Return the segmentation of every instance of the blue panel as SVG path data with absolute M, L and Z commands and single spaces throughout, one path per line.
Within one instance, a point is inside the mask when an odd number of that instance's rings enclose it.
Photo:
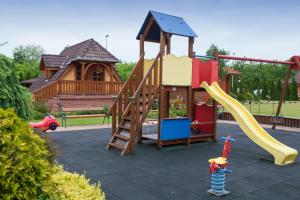
M 191 136 L 190 125 L 190 119 L 188 118 L 177 118 L 173 119 L 163 119 L 161 120 L 160 139 L 164 141 L 168 140 L 183 139 L 189 138 Z
M 137 39 L 140 39 L 140 34 L 142 34 L 150 20 L 151 16 L 153 16 L 155 22 L 150 29 L 150 30 L 145 40 L 147 40 L 159 42 L 160 36 L 160 29 L 167 33 L 169 33 L 182 36 L 191 37 L 197 37 L 196 33 L 192 30 L 190 26 L 185 22 L 183 18 L 165 14 L 156 12 L 154 11 L 149 11 L 149 12 L 137 36 Z

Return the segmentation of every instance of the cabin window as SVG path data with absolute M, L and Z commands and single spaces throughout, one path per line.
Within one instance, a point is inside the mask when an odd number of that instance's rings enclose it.
M 76 67 L 76 80 L 81 80 L 81 67 L 82 66 L 78 65 Z
M 95 71 L 93 73 L 93 80 L 96 81 L 104 81 L 104 71 L 102 67 L 99 68 Z

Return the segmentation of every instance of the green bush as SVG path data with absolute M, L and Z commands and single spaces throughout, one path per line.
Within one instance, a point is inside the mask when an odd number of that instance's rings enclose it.
M 50 111 L 46 104 L 43 102 L 34 102 L 34 109 L 36 112 L 43 113 L 45 115 Z
M 100 184 L 91 185 L 86 177 L 82 175 L 76 173 L 72 173 L 64 171 L 62 167 L 58 166 L 59 167 L 55 167 L 56 172 L 51 176 L 49 184 L 44 186 L 44 191 L 47 191 L 48 196 L 44 195 L 41 199 L 51 199 L 68 200 L 72 199 L 73 200 L 105 200 L 105 194 L 101 191 Z
M 32 112 L 32 97 L 29 91 L 19 83 L 18 77 L 17 77 L 14 63 L 10 59 L 5 56 L 1 54 L 0 55 L 0 107 L 5 109 L 8 108 L 14 108 L 20 118 L 25 119 L 30 119 Z
M 50 156 L 44 141 L 38 135 L 34 134 L 26 122 L 24 122 L 14 113 L 13 109 L 4 110 L 0 108 L 0 175 L 0 199 L 36 199 L 37 196 L 43 194 L 42 187 L 48 180 L 52 172 L 52 167 L 48 160 Z
M 53 157 L 55 154 L 51 141 L 48 140 L 47 135 L 41 135 L 41 137 L 33 132 L 26 122 L 24 122 L 14 113 L 13 109 L 4 110 L 0 108 L 0 183 L 0 199 L 11 200 L 21 199 L 56 200 L 65 200 L 69 199 L 78 200 L 104 200 L 105 196 L 100 188 L 100 184 L 94 185 L 90 185 L 88 180 L 85 176 L 74 173 L 65 172 L 62 167 L 53 164 Z M 46 139 L 47 143 L 43 140 Z

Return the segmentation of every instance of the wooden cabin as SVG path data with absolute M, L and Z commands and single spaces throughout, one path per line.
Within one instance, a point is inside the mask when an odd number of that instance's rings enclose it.
M 67 47 L 58 55 L 43 54 L 41 58 L 40 65 L 41 75 L 37 78 L 32 80 L 28 80 L 23 83 L 28 86 L 34 97 L 34 101 L 39 102 L 46 102 L 50 107 L 52 111 L 58 111 L 59 106 L 63 106 L 66 111 L 71 110 L 96 110 L 105 105 L 109 106 L 112 102 L 112 95 L 118 94 L 123 84 L 120 80 L 115 68 L 115 64 L 120 61 L 106 49 L 101 46 L 98 42 L 92 39 L 90 39 L 80 43 Z

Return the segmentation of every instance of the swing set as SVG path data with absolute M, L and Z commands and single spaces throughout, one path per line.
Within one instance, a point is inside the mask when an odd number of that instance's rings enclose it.
M 264 59 L 249 58 L 245 57 L 240 57 L 225 55 L 219 55 L 217 51 L 215 51 L 214 54 L 214 58 L 217 59 L 231 60 L 248 61 L 264 63 L 269 63 L 286 65 L 288 66 L 288 70 L 285 77 L 284 84 L 283 88 L 281 88 L 280 97 L 276 112 L 274 114 L 275 102 L 273 99 L 273 112 L 271 116 L 272 129 L 275 129 L 277 124 L 278 125 L 283 123 L 283 117 L 280 115 L 283 102 L 286 94 L 286 90 L 287 90 L 292 69 L 293 70 L 300 70 L 300 57 L 298 56 L 293 56 L 287 61 L 270 60 Z M 274 88 L 274 84 L 273 87 L 273 92 L 275 92 Z

